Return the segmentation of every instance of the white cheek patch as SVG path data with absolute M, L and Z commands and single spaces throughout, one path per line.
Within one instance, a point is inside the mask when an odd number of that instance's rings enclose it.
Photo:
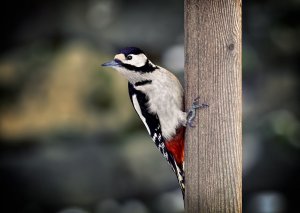
M 149 134 L 150 135 L 151 135 L 150 130 L 148 126 L 145 118 L 142 114 L 140 106 L 137 100 L 137 99 L 136 95 L 133 95 L 132 98 L 133 104 L 136 111 L 140 118 L 143 122 Z
M 143 54 L 140 54 L 136 55 L 131 55 L 132 57 L 132 59 L 130 60 L 123 61 L 123 63 L 131 65 L 137 67 L 141 67 L 145 65 L 147 61 L 147 57 Z

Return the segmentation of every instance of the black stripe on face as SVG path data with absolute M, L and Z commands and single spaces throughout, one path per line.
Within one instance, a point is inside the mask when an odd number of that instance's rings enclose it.
M 148 59 L 147 60 L 144 66 L 140 67 L 136 67 L 132 65 L 128 64 L 126 64 L 122 63 L 122 66 L 127 69 L 133 71 L 144 73 L 153 72 L 156 68 L 157 70 L 157 66 L 151 64 Z
M 140 86 L 148 84 L 151 84 L 152 82 L 152 80 L 143 80 L 145 81 L 141 81 L 134 84 L 136 86 Z

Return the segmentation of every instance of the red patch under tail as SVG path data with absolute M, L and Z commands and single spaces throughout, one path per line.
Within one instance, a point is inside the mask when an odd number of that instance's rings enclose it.
M 165 144 L 168 151 L 169 152 L 172 154 L 175 160 L 178 165 L 182 165 L 184 160 L 184 141 L 185 131 L 185 127 L 180 127 L 182 128 L 177 129 L 176 134 L 173 138 L 167 141 L 166 142 Z

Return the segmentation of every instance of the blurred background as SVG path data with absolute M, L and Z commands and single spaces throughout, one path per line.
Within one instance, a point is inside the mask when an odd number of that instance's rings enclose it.
M 138 46 L 151 56 L 152 61 L 173 71 L 182 81 L 184 60 L 183 2 L 179 1 L 88 0 L 84 1 L 55 0 L 8 1 L 1 3 L 0 82 L 0 140 L 0 212 L 17 213 L 176 213 L 183 212 L 183 202 L 175 176 L 153 144 L 142 123 L 134 112 L 127 94 L 127 81 L 114 71 L 101 68 L 100 64 L 111 59 L 118 49 L 127 46 Z M 243 3 L 243 158 L 243 213 L 273 213 L 300 212 L 299 202 L 300 180 L 300 113 L 299 80 L 300 43 L 299 0 L 276 1 L 264 1 L 252 0 Z

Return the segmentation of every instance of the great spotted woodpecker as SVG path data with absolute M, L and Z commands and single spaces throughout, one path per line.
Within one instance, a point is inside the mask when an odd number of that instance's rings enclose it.
M 152 63 L 146 56 L 143 51 L 135 47 L 127 47 L 119 51 L 112 61 L 102 64 L 102 66 L 112 67 L 122 74 L 128 81 L 128 88 L 131 101 L 137 113 L 147 129 L 149 134 L 157 147 L 171 166 L 176 175 L 184 197 L 185 187 L 184 164 L 184 139 L 186 124 L 192 126 L 192 122 L 195 115 L 195 109 L 208 106 L 205 104 L 198 105 L 197 101 L 194 102 L 191 110 L 187 113 L 183 111 L 183 89 L 178 79 L 172 73 L 165 69 Z

